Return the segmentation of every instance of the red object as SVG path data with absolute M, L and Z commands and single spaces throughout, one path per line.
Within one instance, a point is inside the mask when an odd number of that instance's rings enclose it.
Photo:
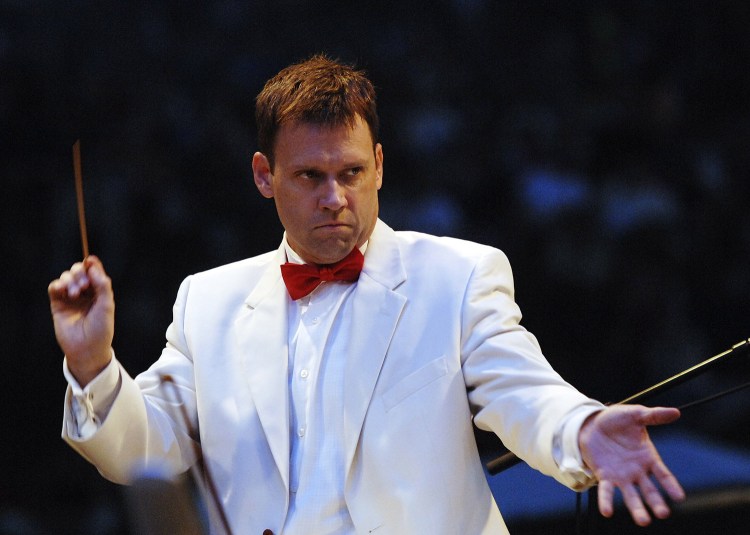
M 319 265 L 286 263 L 281 266 L 281 272 L 289 293 L 294 301 L 309 294 L 324 281 L 331 281 L 335 280 L 353 282 L 358 280 L 364 261 L 364 257 L 358 248 L 354 248 L 348 255 L 341 260 L 333 264 Z

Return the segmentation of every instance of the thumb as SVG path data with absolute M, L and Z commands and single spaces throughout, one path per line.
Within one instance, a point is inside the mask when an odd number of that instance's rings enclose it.
M 84 260 L 84 265 L 86 268 L 88 278 L 95 297 L 94 308 L 114 309 L 114 298 L 111 279 L 107 274 L 101 261 L 98 257 L 91 255 Z
M 648 426 L 655 425 L 662 425 L 671 423 L 680 418 L 681 413 L 678 408 L 662 407 L 656 407 L 652 408 L 649 408 L 642 418 L 643 424 Z
M 84 265 L 89 278 L 94 287 L 98 289 L 104 286 L 111 284 L 111 281 L 106 272 L 100 259 L 93 255 L 89 255 L 84 261 Z

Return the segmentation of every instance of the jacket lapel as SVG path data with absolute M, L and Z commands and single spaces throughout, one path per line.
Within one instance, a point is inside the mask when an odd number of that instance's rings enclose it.
M 393 291 L 406 280 L 406 274 L 393 230 L 379 220 L 369 241 L 363 271 L 351 297 L 351 325 L 368 327 L 352 329 L 346 353 L 344 396 L 344 445 L 348 470 L 351 466 L 365 417 L 389 346 L 400 316 L 406 303 L 406 297 Z M 255 288 L 245 301 L 245 308 L 235 322 L 238 346 L 244 366 L 244 374 L 248 382 L 259 417 L 279 472 L 287 489 L 289 484 L 289 427 L 290 411 L 288 401 L 288 329 L 287 294 L 278 266 L 285 261 L 285 252 L 282 244 Z
M 352 295 L 351 322 L 352 327 L 346 355 L 344 394 L 344 444 L 348 470 L 351 466 L 363 424 L 384 360 L 398 321 L 407 299 L 394 291 L 407 277 L 399 252 L 394 231 L 378 220 L 366 251 L 364 268 Z
M 281 246 L 258 283 L 246 300 L 244 309 L 235 322 L 240 359 L 244 365 L 244 375 L 248 382 L 256 409 L 276 464 L 286 487 L 289 488 L 289 418 L 287 369 L 288 365 L 288 330 L 287 293 L 281 277 L 279 266 L 285 259 L 285 251 Z

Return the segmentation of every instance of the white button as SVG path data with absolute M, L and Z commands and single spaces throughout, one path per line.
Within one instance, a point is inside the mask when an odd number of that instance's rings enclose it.
M 303 437 L 305 434 L 306 428 L 303 426 L 299 428 L 297 433 L 299 437 Z
M 307 378 L 309 374 L 309 371 L 306 369 L 304 369 L 300 371 L 300 376 L 303 378 Z
M 312 323 L 314 324 L 318 324 L 320 320 L 320 318 L 318 317 L 316 317 L 312 319 Z

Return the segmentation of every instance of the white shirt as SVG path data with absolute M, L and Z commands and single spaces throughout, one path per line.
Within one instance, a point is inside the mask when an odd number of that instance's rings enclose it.
M 342 305 L 350 296 L 356 284 L 334 281 L 324 282 L 308 295 L 296 301 L 289 299 L 289 388 L 291 413 L 290 424 L 290 505 L 283 533 L 287 535 L 328 534 L 345 535 L 355 532 L 344 498 L 345 460 L 343 446 L 343 383 L 346 355 L 342 349 L 347 346 L 348 334 L 342 330 L 338 315 Z M 284 240 L 289 262 L 304 263 Z M 364 253 L 366 244 L 360 250 Z
M 63 374 L 71 388 L 70 404 L 75 420 L 65 422 L 69 436 L 84 440 L 90 438 L 99 428 L 106 417 L 119 390 L 121 381 L 118 367 L 113 352 L 111 361 L 98 375 L 82 389 L 67 366 L 67 359 L 63 363 Z

